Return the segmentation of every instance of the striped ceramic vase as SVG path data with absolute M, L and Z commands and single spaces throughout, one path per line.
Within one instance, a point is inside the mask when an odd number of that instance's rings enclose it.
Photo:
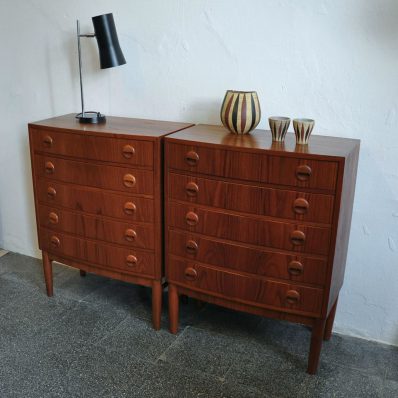
M 221 109 L 220 114 L 222 124 L 234 134 L 246 134 L 256 128 L 260 121 L 261 115 L 259 100 L 256 92 L 248 92 L 228 90 L 226 93 Z

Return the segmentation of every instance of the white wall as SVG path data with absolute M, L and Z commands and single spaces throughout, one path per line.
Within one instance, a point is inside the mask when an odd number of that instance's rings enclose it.
M 316 133 L 362 139 L 362 143 L 352 229 L 345 283 L 341 296 L 336 322 L 338 331 L 398 345 L 398 23 L 398 2 L 371 0 L 245 0 L 169 0 L 113 1 L 0 0 L 0 31 L 1 35 L 0 82 L 0 247 L 38 257 L 26 123 L 36 120 L 79 110 L 79 93 L 75 36 L 75 19 L 79 17 L 84 31 L 91 32 L 91 16 L 109 12 L 114 13 L 121 44 L 128 62 L 125 66 L 108 70 L 99 70 L 95 40 L 87 39 L 83 42 L 87 107 L 114 115 L 219 124 L 219 108 L 226 89 L 258 90 L 264 116 L 259 127 L 267 129 L 267 116 L 274 115 L 304 116 L 316 118 Z

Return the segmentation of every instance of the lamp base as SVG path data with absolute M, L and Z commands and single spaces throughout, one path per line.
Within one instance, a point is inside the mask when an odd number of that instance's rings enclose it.
M 89 112 L 80 113 L 76 115 L 76 117 L 79 121 L 80 123 L 87 124 L 94 124 L 105 123 L 106 119 L 105 115 L 104 115 L 99 112 L 87 111 Z

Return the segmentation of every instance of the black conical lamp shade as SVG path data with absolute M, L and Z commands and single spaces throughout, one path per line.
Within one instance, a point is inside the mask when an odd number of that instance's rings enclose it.
M 125 64 L 126 61 L 120 47 L 112 13 L 102 15 L 93 17 L 92 18 L 95 34 L 99 49 L 100 65 L 101 69 L 113 67 Z

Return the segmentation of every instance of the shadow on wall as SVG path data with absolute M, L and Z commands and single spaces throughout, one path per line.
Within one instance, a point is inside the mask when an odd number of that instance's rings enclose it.
M 40 258 L 41 254 L 38 248 L 38 242 L 36 225 L 35 210 L 34 200 L 33 193 L 33 187 L 31 165 L 31 161 L 29 145 L 29 139 L 27 131 L 28 129 L 26 125 L 26 133 L 23 135 L 24 139 L 21 144 L 21 153 L 25 154 L 22 156 L 23 166 L 23 181 L 24 191 L 26 195 L 25 201 L 26 207 L 27 220 L 28 228 L 28 237 L 27 235 L 28 242 L 32 242 L 33 246 L 33 249 L 35 253 L 35 257 Z
M 363 25 L 367 32 L 368 33 L 377 38 L 382 40 L 386 45 L 393 45 L 393 47 L 398 48 L 398 6 L 398 2 L 395 0 L 390 0 L 377 3 L 373 2 L 363 3 L 363 8 L 362 12 L 363 20 Z
M 184 116 L 186 120 L 202 124 L 210 124 L 221 125 L 220 113 L 220 109 L 222 104 L 223 97 L 221 96 L 219 101 L 210 100 L 208 101 L 198 101 L 191 103 Z

